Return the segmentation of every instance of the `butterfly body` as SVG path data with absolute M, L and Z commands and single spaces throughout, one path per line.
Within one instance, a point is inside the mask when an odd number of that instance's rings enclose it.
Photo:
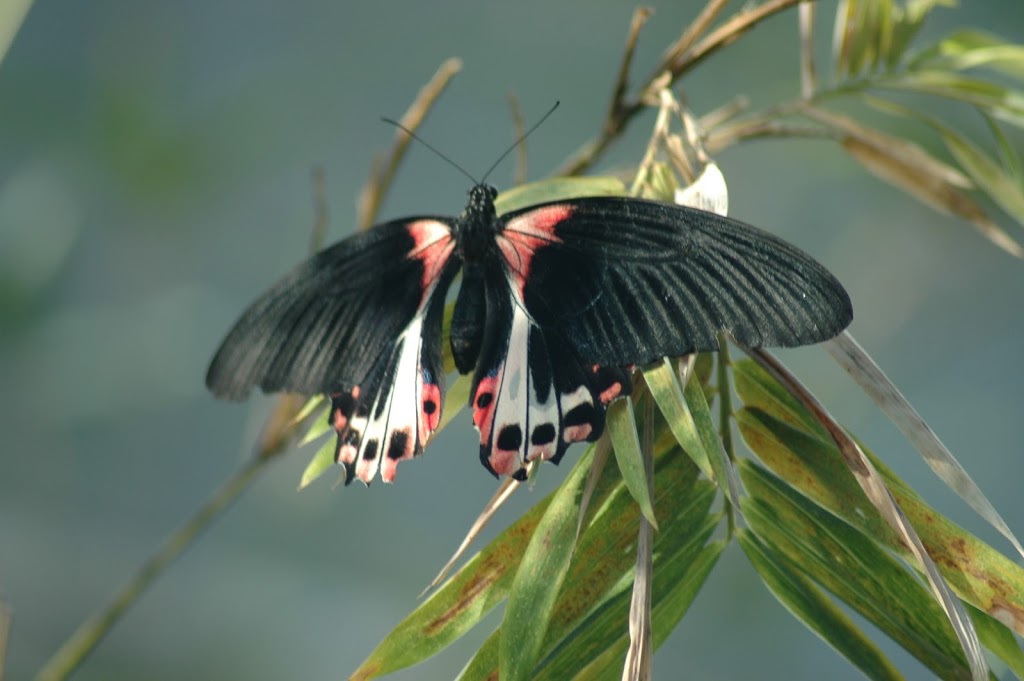
M 472 188 L 466 210 L 457 218 L 419 217 L 385 223 L 339 243 L 310 258 L 255 301 L 229 333 L 210 366 L 206 383 L 217 396 L 243 398 L 252 388 L 328 394 L 333 401 L 329 419 L 337 433 L 336 457 L 352 478 L 393 480 L 397 463 L 420 453 L 439 423 L 444 390 L 441 325 L 447 291 L 461 270 L 462 278 L 452 317 L 450 344 L 458 372 L 474 372 L 470 403 L 481 438 L 480 459 L 491 473 L 523 478 L 526 462 L 538 459 L 558 461 L 571 443 L 598 438 L 608 403 L 630 392 L 629 368 L 664 357 L 718 349 L 718 333 L 725 330 L 746 346 L 794 346 L 822 341 L 839 333 L 853 317 L 849 297 L 831 274 L 802 251 L 754 227 L 703 211 L 651 201 L 613 197 L 579 198 L 536 205 L 499 216 L 495 208 L 496 189 L 481 183 Z

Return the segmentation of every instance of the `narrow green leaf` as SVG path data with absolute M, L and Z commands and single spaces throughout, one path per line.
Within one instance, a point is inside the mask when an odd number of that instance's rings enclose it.
M 903 679 L 899 672 L 863 631 L 810 580 L 793 570 L 750 532 L 742 529 L 738 532 L 740 545 L 766 585 L 786 609 L 871 679 Z
M 919 31 L 927 15 L 937 6 L 956 7 L 956 0 L 914 0 L 905 5 L 896 12 L 896 18 L 893 28 L 893 32 L 887 65 L 890 69 L 896 66 L 905 53 L 913 39 Z
M 944 143 L 953 155 L 980 187 L 1016 221 L 1024 226 L 1024 187 L 1019 178 L 1010 174 L 993 159 L 962 136 L 948 129 L 942 133 Z
M 664 595 L 656 598 L 652 613 L 653 644 L 656 651 L 686 614 L 727 544 L 724 539 L 707 545 L 692 559 L 687 555 L 675 557 L 661 566 L 655 574 L 655 586 L 657 590 L 667 589 Z M 607 637 L 593 645 L 591 649 L 598 653 L 587 665 L 581 666 L 588 658 L 581 655 L 577 657 L 575 650 L 569 650 L 567 663 L 558 668 L 553 665 L 544 669 L 537 681 L 549 679 L 553 681 L 570 678 L 576 681 L 614 681 L 620 678 L 621 662 L 629 645 L 628 632 L 624 631 L 619 618 L 619 626 L 612 633 L 614 637 Z
M 814 433 L 820 439 L 825 440 L 829 439 L 829 435 L 822 425 L 782 386 L 770 377 L 768 373 L 755 362 L 749 359 L 744 359 L 733 363 L 733 379 L 738 397 L 747 406 L 763 409 L 784 422 L 797 428 Z
M 577 521 L 580 501 L 586 478 L 586 466 L 577 466 L 556 492 L 536 528 L 519 565 L 511 589 L 503 620 L 499 658 L 500 678 L 506 681 L 518 681 L 530 678 L 543 650 L 549 622 L 575 547 Z M 592 448 L 586 458 L 591 459 Z
M 421 662 L 444 649 L 474 626 L 506 597 L 522 555 L 535 529 L 551 500 L 550 496 L 539 502 L 477 554 L 461 569 L 388 634 L 352 675 L 351 680 L 372 679 Z
M 821 440 L 818 435 L 783 421 L 781 417 L 792 418 L 789 405 L 763 402 L 757 409 L 746 408 L 737 413 L 737 423 L 741 434 L 752 451 L 779 476 L 824 507 L 906 558 L 910 555 L 896 534 L 871 505 L 843 463 L 833 443 Z M 883 477 L 896 500 L 920 535 L 925 546 L 946 579 L 960 597 L 1003 622 L 1020 634 L 1024 634 L 1024 569 L 935 511 L 862 445 L 863 450 Z
M 444 429 L 451 421 L 468 404 L 470 391 L 472 384 L 472 374 L 460 375 L 453 384 L 446 390 L 442 412 L 435 435 Z
M 8 0 L 0 4 L 0 63 L 2 63 L 12 42 L 32 4 L 32 0 Z
M 918 413 L 881 369 L 847 331 L 823 345 L 829 353 L 902 432 L 918 451 L 929 467 L 979 515 L 1011 542 L 1020 555 L 1024 558 L 1024 549 L 1008 525 L 967 472 Z
M 664 358 L 662 362 L 643 368 L 643 375 L 653 397 L 678 443 L 700 468 L 709 479 L 716 479 L 715 474 L 702 441 L 675 374 L 668 360 Z
M 298 488 L 300 490 L 305 488 L 331 468 L 335 463 L 334 457 L 335 453 L 335 443 L 333 439 L 329 438 L 317 451 L 312 458 L 302 474 Z
M 324 394 L 318 394 L 310 398 L 294 416 L 292 422 L 294 423 L 298 423 L 309 417 L 313 412 L 324 404 L 326 397 Z
M 500 214 L 510 212 L 534 204 L 580 197 L 597 196 L 624 196 L 628 193 L 626 187 L 619 179 L 612 177 L 557 177 L 537 182 L 523 184 L 500 193 L 495 202 L 496 211 Z
M 986 648 L 992 652 L 1004 662 L 1019 679 L 1024 679 L 1024 652 L 1013 632 L 1002 623 L 986 613 L 968 604 L 967 607 L 980 639 Z
M 647 482 L 633 408 L 632 399 L 628 397 L 615 401 L 607 408 L 606 423 L 618 466 L 627 487 L 644 515 L 653 527 L 657 528 L 650 492 Z
M 540 668 L 534 671 L 543 678 L 562 678 L 607 647 L 601 643 L 609 635 L 613 641 L 625 633 L 636 545 L 636 526 L 640 516 L 637 506 L 625 486 L 619 481 L 581 535 L 563 589 L 554 608 L 554 616 L 549 624 Z M 655 584 L 654 603 L 660 603 L 662 581 L 675 572 L 668 564 L 682 553 L 701 547 L 718 523 L 718 517 L 709 517 L 710 507 L 716 495 L 716 486 L 705 480 L 697 480 L 697 469 L 669 437 L 660 447 L 656 444 L 655 491 L 655 511 L 663 520 L 663 529 L 654 537 Z M 460 678 L 465 680 L 494 678 L 497 671 L 496 644 L 489 641 L 474 657 Z M 654 613 L 656 621 L 659 613 L 656 605 Z
M 945 71 L 931 70 L 923 71 L 908 71 L 871 81 L 873 86 L 889 89 L 895 89 L 938 96 L 975 105 L 987 111 L 996 118 L 1019 127 L 1024 127 L 1024 93 L 1004 87 L 995 83 Z
M 740 468 L 742 478 L 750 496 L 744 499 L 744 515 L 753 533 L 767 546 L 785 559 L 790 567 L 799 570 L 831 591 L 887 634 L 941 678 L 954 679 L 969 678 L 969 671 L 963 651 L 941 607 L 931 593 L 908 568 L 883 549 L 870 537 L 831 514 L 749 460 L 744 460 Z
M 696 377 L 692 375 L 684 389 L 684 395 L 706 455 L 720 485 L 725 489 L 732 504 L 739 505 L 739 488 L 732 462 L 728 459 L 700 384 Z
M 975 68 L 990 68 L 1015 78 L 1024 78 L 1024 46 L 1010 42 L 992 33 L 974 29 L 966 29 L 953 33 L 917 54 L 907 65 L 909 69 L 959 71 Z
M 1000 199 L 993 195 L 990 187 L 980 182 L 976 176 L 970 182 L 991 195 L 997 202 L 1009 202 L 1011 208 L 1003 208 L 1012 214 L 1012 206 L 1019 201 L 1016 197 L 1023 189 L 1013 189 L 1021 186 L 1020 163 L 1015 151 L 1009 145 L 997 124 L 983 112 L 979 112 L 989 121 L 1006 164 L 1006 171 L 1000 171 L 994 161 L 985 159 L 985 154 L 956 132 L 937 119 L 914 109 L 878 97 L 864 96 L 865 102 L 877 109 L 886 113 L 906 117 L 920 121 L 933 128 L 945 139 L 953 139 L 968 150 L 968 160 L 979 155 L 983 158 L 978 162 L 981 169 L 988 169 L 988 175 L 994 179 L 995 186 L 1006 195 Z M 1002 249 L 1018 257 L 1022 257 L 1022 246 L 994 223 L 984 212 L 978 204 L 960 192 L 953 192 L 946 197 L 948 201 L 946 207 L 948 211 L 969 221 L 987 238 Z M 960 165 L 973 174 L 961 160 Z
M 333 430 L 332 426 L 327 420 L 325 411 L 321 418 L 316 419 L 298 443 L 298 447 L 302 447 L 322 437 Z

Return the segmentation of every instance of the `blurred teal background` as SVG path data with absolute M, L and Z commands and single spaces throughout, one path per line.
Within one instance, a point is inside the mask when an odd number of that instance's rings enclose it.
M 14 608 L 8 677 L 26 679 L 247 456 L 270 399 L 239 405 L 217 402 L 204 391 L 203 374 L 216 344 L 246 303 L 305 254 L 313 215 L 311 167 L 326 169 L 332 240 L 351 232 L 356 199 L 375 153 L 386 148 L 394 132 L 377 117 L 398 116 L 445 57 L 460 56 L 466 66 L 432 113 L 421 133 L 473 173 L 482 172 L 513 139 L 506 93 L 517 92 L 529 121 L 560 99 L 562 108 L 530 140 L 530 178 L 541 179 L 599 128 L 633 6 L 608 0 L 526 0 L 501 4 L 462 0 L 345 2 L 95 0 L 87 3 L 37 1 L 0 70 L 0 596 Z M 323 482 L 300 494 L 294 488 L 311 452 L 290 453 L 208 532 L 112 632 L 75 679 L 343 679 L 417 602 L 417 595 L 448 557 L 496 484 L 478 463 L 470 419 L 463 414 L 419 461 L 402 465 L 395 485 L 331 489 Z M 731 214 L 780 234 L 816 255 L 845 282 L 856 305 L 855 334 L 945 440 L 1020 535 L 1024 532 L 1021 406 L 1024 264 L 998 251 L 963 224 L 937 215 L 867 175 L 825 141 L 770 141 L 731 150 L 719 159 L 731 187 Z M 787 615 L 732 546 L 684 621 L 656 657 L 657 678 L 858 679 L 860 675 Z M 702 66 L 684 84 L 690 105 L 701 113 L 745 92 L 761 104 L 797 95 L 795 13 L 765 24 Z M 784 352 L 784 357 L 844 422 L 940 508 L 1007 551 L 930 473 L 899 434 L 818 348 Z M 422 148 L 413 147 L 380 217 L 462 210 L 466 180 Z M 990 0 L 935 14 L 924 39 L 969 22 L 1024 41 L 1024 5 Z M 699 3 L 654 2 L 656 13 L 642 35 L 636 66 L 638 80 L 699 8 Z M 495 616 L 456 648 L 398 679 L 451 678 L 499 619 Z M 524 491 L 495 521 L 500 529 L 560 481 L 566 471 L 548 466 L 534 491 Z M 605 171 L 638 158 L 653 116 L 646 115 L 601 166 Z M 925 670 L 884 641 L 909 678 L 929 678 Z M 819 20 L 823 58 L 834 5 L 823 1 Z M 499 187 L 511 181 L 512 162 L 492 176 Z

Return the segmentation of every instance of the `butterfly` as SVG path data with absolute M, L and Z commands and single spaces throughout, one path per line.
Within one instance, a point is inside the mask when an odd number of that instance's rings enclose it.
M 572 443 L 599 438 L 609 402 L 630 393 L 632 367 L 663 358 L 719 349 L 719 331 L 748 347 L 795 346 L 822 342 L 840 333 L 853 319 L 848 293 L 830 272 L 798 248 L 758 228 L 703 210 L 648 200 L 608 196 L 552 201 L 497 215 L 495 188 L 479 182 L 470 189 L 467 207 L 459 217 L 421 216 L 387 222 L 334 244 L 303 262 L 256 300 L 227 334 L 208 369 L 206 384 L 217 397 L 243 399 L 253 388 L 330 396 L 329 421 L 337 435 L 335 459 L 346 467 L 346 479 L 393 481 L 398 463 L 419 455 L 438 426 L 443 402 L 442 321 L 449 287 L 462 274 L 451 321 L 450 346 L 458 373 L 474 372 L 470 398 L 473 421 L 480 435 L 480 459 L 490 473 L 525 479 L 527 461 L 559 461 Z

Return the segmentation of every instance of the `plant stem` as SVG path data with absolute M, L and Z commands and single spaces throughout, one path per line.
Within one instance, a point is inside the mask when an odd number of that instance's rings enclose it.
M 123 585 L 110 603 L 83 623 L 63 645 L 54 653 L 35 677 L 36 681 L 60 681 L 67 678 L 88 656 L 122 616 L 146 590 L 222 512 L 238 499 L 262 470 L 275 457 L 253 457 L 240 469 L 182 526 L 165 543 L 141 568 L 132 580 Z

